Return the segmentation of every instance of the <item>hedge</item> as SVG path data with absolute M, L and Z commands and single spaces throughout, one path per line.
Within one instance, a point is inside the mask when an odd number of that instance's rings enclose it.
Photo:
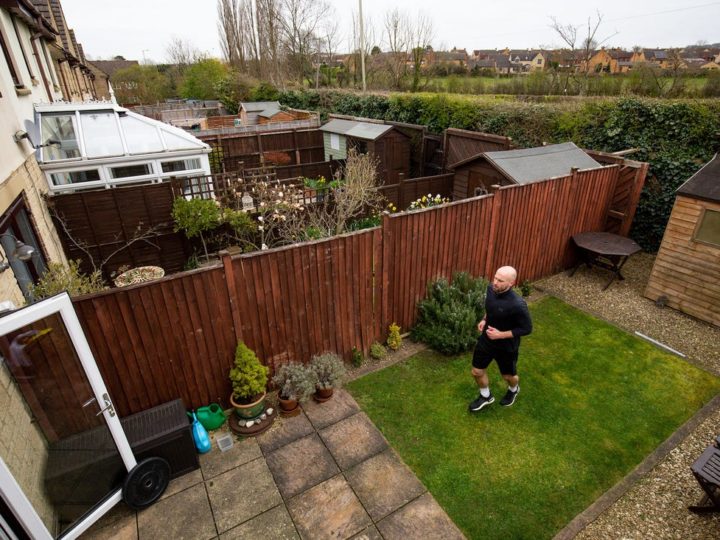
M 426 125 L 431 132 L 438 133 L 449 127 L 480 131 L 512 137 L 517 146 L 528 147 L 571 140 L 581 147 L 608 152 L 638 148 L 629 158 L 650 162 L 649 172 L 630 235 L 647 250 L 654 251 L 658 249 L 675 197 L 675 190 L 720 149 L 720 100 L 678 100 L 639 98 L 589 98 L 486 96 L 471 97 L 442 94 L 359 94 L 337 91 L 297 91 L 282 92 L 280 102 L 291 107 L 319 111 L 324 118 L 333 113 Z

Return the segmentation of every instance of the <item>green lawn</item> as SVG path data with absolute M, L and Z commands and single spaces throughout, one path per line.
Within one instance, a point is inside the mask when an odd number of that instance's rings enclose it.
M 679 426 L 720 391 L 720 379 L 551 297 L 531 305 L 535 332 L 523 340 L 519 365 L 521 394 L 510 409 L 498 405 L 506 389 L 494 364 L 490 367 L 491 386 L 497 402 L 477 414 L 467 412 L 467 404 L 477 395 L 476 386 L 470 375 L 471 354 L 449 358 L 427 351 L 386 369 L 368 375 L 349 384 L 350 392 L 469 539 L 548 539 L 632 469 Z

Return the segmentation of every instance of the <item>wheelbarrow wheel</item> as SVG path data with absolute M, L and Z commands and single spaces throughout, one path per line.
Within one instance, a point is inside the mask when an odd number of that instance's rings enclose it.
M 122 497 L 126 504 L 134 510 L 141 510 L 151 505 L 161 497 L 168 485 L 170 474 L 170 465 L 165 459 L 158 457 L 151 457 L 141 461 L 129 472 L 123 483 L 122 492 Z

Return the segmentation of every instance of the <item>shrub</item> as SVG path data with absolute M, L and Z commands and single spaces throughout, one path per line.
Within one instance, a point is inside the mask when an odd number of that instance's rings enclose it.
M 317 377 L 314 371 L 309 366 L 296 362 L 290 362 L 280 366 L 272 378 L 272 382 L 278 387 L 279 394 L 284 399 L 294 399 L 300 402 L 306 402 L 316 390 Z
M 64 291 L 67 291 L 70 296 L 74 296 L 101 291 L 105 288 L 100 271 L 96 271 L 89 275 L 84 274 L 80 272 L 79 268 L 80 260 L 75 261 L 70 260 L 67 267 L 60 263 L 50 262 L 46 271 L 39 280 L 37 284 L 30 284 L 29 289 L 30 293 L 35 300 L 38 300 L 49 297 Z
M 233 395 L 239 402 L 251 402 L 253 397 L 265 392 L 268 376 L 268 368 L 262 365 L 253 351 L 240 341 L 237 346 L 235 354 L 234 366 L 229 373 L 229 377 L 232 384 Z
M 340 388 L 346 374 L 346 369 L 343 361 L 337 354 L 329 352 L 313 356 L 310 363 L 310 368 L 315 372 L 316 378 L 316 385 L 318 389 Z
M 384 358 L 387 354 L 387 350 L 385 346 L 378 342 L 374 342 L 370 348 L 370 355 L 373 359 L 380 360 Z
M 439 352 L 450 355 L 466 351 L 472 348 L 478 336 L 477 323 L 484 314 L 484 304 L 488 282 L 481 278 L 474 278 L 465 272 L 455 274 L 451 284 L 444 277 L 428 285 L 427 297 L 418 303 L 418 323 L 411 331 L 412 339 L 426 343 Z
M 387 341 L 387 345 L 390 349 L 394 351 L 398 350 L 402 342 L 402 338 L 400 334 L 400 327 L 396 323 L 392 323 L 389 327 L 389 331 Z
M 203 233 L 211 230 L 217 227 L 220 223 L 221 212 L 218 206 L 214 200 L 210 199 L 192 199 L 188 200 L 183 197 L 177 197 L 173 204 L 172 216 L 175 221 L 175 225 L 174 229 L 176 232 L 182 230 L 188 238 L 192 238 L 196 236 L 200 236 L 206 258 L 209 259 L 207 248 Z
M 353 347 L 351 351 L 351 361 L 353 366 L 356 367 L 360 367 L 363 363 L 363 357 L 362 352 L 355 347 Z
M 520 287 L 521 293 L 523 297 L 529 297 L 532 292 L 532 285 L 529 280 L 525 280 L 521 283 Z

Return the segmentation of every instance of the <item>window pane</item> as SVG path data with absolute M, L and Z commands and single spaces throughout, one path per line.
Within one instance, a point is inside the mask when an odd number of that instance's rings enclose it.
M 81 114 L 81 121 L 87 158 L 122 155 L 124 152 L 120 135 L 117 125 L 114 112 L 109 111 L 101 112 L 85 113 Z
M 163 146 L 156 127 L 133 117 L 120 115 L 120 121 L 121 125 L 130 154 L 163 151 Z
M 201 167 L 199 159 L 189 159 L 185 160 L 171 161 L 161 163 L 163 173 L 177 172 L 179 171 L 200 169 Z
M 695 236 L 695 240 L 709 243 L 720 246 L 720 211 L 706 209 L 703 215 L 701 224 L 700 225 Z
M 77 140 L 74 115 L 42 115 L 41 121 L 42 145 L 48 145 L 52 141 L 56 141 L 60 144 L 52 144 L 43 148 L 43 155 L 46 161 L 65 159 L 80 157 L 80 152 Z
M 80 183 L 86 182 L 99 181 L 101 178 L 98 170 L 94 169 L 95 170 L 90 170 L 55 173 L 51 174 L 52 181 L 54 185 L 60 185 Z
M 113 178 L 122 178 L 148 175 L 153 173 L 152 168 L 150 163 L 129 165 L 117 167 L 113 167 L 110 169 Z

